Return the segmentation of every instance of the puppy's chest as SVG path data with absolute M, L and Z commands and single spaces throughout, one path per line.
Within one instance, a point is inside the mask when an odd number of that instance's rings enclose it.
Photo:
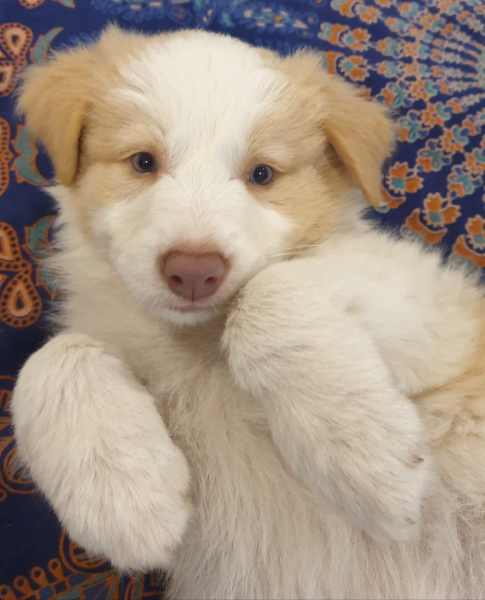
M 230 461 L 232 457 L 245 455 L 254 452 L 254 447 L 269 442 L 269 431 L 266 417 L 262 405 L 251 396 L 238 388 L 232 379 L 222 357 L 215 354 L 191 351 L 181 353 L 177 348 L 171 355 L 149 379 L 148 387 L 157 400 L 160 412 L 174 440 L 185 451 L 192 463 Z
M 172 438 L 188 459 L 192 473 L 192 491 L 195 504 L 199 509 L 199 523 L 212 523 L 217 512 L 217 522 L 226 522 L 234 517 L 236 511 L 239 516 L 238 536 L 242 535 L 239 527 L 251 529 L 264 513 L 266 521 L 271 524 L 274 536 L 278 537 L 279 522 L 288 521 L 289 513 L 299 516 L 294 521 L 295 536 L 303 521 L 313 520 L 315 500 L 298 481 L 291 476 L 273 442 L 268 425 L 268 417 L 261 403 L 234 383 L 223 356 L 216 351 L 211 343 L 197 345 L 184 343 L 166 346 L 151 366 L 147 386 L 157 401 L 159 410 Z M 317 529 L 314 523 L 309 532 Z

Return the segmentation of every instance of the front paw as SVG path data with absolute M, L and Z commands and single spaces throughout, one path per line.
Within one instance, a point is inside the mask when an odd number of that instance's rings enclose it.
M 188 464 L 182 452 L 174 445 L 150 395 L 119 358 L 104 351 L 103 346 L 85 335 L 63 334 L 53 339 L 29 359 L 20 374 L 12 399 L 12 412 L 19 457 L 29 469 L 35 482 L 51 504 L 70 536 L 90 554 L 110 560 L 114 566 L 124 571 L 142 571 L 169 566 L 172 556 L 184 534 L 190 514 L 189 488 L 190 480 Z
M 357 527 L 380 541 L 390 540 L 403 541 L 415 539 L 420 533 L 423 507 L 432 485 L 432 464 L 419 418 L 413 405 L 408 399 L 390 391 L 387 395 L 389 411 L 384 407 L 378 395 L 358 399 L 346 406 L 331 406 L 324 394 L 314 402 L 307 402 L 300 396 L 295 396 L 292 401 L 279 396 L 277 405 L 273 403 L 270 426 L 273 439 L 282 458 L 292 474 L 323 502 L 322 512 L 325 517 L 325 505 L 341 513 Z
M 291 263 L 273 266 L 257 275 L 243 290 L 228 318 L 222 341 L 231 374 L 237 384 L 260 400 L 265 409 L 271 434 L 279 454 L 294 476 L 327 503 L 345 513 L 355 525 L 379 539 L 409 540 L 419 532 L 422 507 L 431 479 L 430 459 L 425 445 L 423 428 L 413 403 L 397 391 L 388 369 L 369 333 L 351 315 L 326 297 L 324 288 L 315 276 L 317 265 L 311 261 L 295 261 Z
M 307 285 L 300 286 L 300 281 L 308 270 L 307 261 L 295 261 L 273 265 L 262 271 L 249 281 L 236 298 L 228 315 L 221 341 L 221 346 L 234 379 L 240 387 L 251 393 L 261 393 L 279 381 L 279 374 L 296 360 L 304 359 L 305 351 L 312 349 L 315 329 L 321 321 L 324 301 L 319 292 L 311 294 L 311 279 L 307 279 Z
M 142 572 L 169 567 L 186 530 L 191 513 L 191 505 L 189 497 L 189 472 L 186 459 L 175 446 L 168 453 L 166 446 L 157 458 L 141 448 L 133 448 L 131 457 L 124 456 L 122 461 L 113 456 L 92 456 L 89 472 L 84 471 L 82 480 L 64 479 L 63 483 L 66 487 L 63 499 L 59 498 L 53 503 L 58 516 L 72 538 L 92 555 L 106 558 L 121 572 Z
M 403 418 L 407 419 L 406 426 L 400 424 L 393 429 L 386 424 L 376 436 L 370 431 L 361 436 L 361 444 L 356 444 L 350 451 L 342 447 L 342 453 L 335 456 L 337 469 L 333 501 L 351 518 L 355 525 L 363 529 L 374 538 L 380 540 L 410 541 L 418 538 L 421 531 L 423 508 L 432 484 L 432 463 L 418 420 L 411 409 Z M 381 437 L 387 432 L 387 437 Z

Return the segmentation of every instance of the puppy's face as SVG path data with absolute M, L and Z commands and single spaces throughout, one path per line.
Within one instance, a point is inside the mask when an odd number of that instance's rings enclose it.
M 247 280 L 269 263 L 291 257 L 316 245 L 342 220 L 352 181 L 358 184 L 373 202 L 379 203 L 379 167 L 390 146 L 390 127 L 381 109 L 359 97 L 350 87 L 323 74 L 314 55 L 299 55 L 285 60 L 227 37 L 199 32 L 185 32 L 149 38 L 110 29 L 92 48 L 72 51 L 27 74 L 20 102 L 30 128 L 45 144 L 53 160 L 59 182 L 69 188 L 70 215 L 77 220 L 92 244 L 109 262 L 135 298 L 150 314 L 182 324 L 194 324 L 208 319 L 222 307 Z M 53 95 L 59 108 L 55 122 L 47 106 Z

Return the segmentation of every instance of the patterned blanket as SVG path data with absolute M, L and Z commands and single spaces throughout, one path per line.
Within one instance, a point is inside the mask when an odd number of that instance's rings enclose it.
M 151 31 L 196 27 L 225 32 L 284 53 L 306 45 L 320 50 L 327 70 L 341 74 L 389 107 L 398 125 L 398 145 L 383 174 L 384 203 L 372 216 L 383 223 L 481 267 L 485 267 L 485 227 L 484 192 L 485 142 L 482 134 L 485 117 L 485 6 L 482 0 L 91 0 L 0 0 L 0 600 L 63 598 L 144 598 L 160 596 L 160 578 L 154 575 L 122 578 L 105 563 L 91 560 L 64 533 L 44 500 L 37 494 L 31 481 L 17 468 L 8 404 L 16 373 L 30 353 L 41 345 L 46 336 L 45 311 L 56 298 L 56 288 L 39 262 L 49 245 L 55 210 L 51 202 L 41 189 L 52 175 L 48 160 L 31 142 L 24 127 L 13 115 L 15 78 L 26 64 L 44 61 L 51 49 L 92 38 L 108 21 L 116 21 L 122 26 Z

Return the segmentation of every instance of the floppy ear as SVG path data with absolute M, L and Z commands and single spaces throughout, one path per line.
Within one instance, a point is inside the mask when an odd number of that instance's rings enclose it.
M 53 163 L 57 182 L 67 186 L 72 184 L 78 171 L 80 138 L 90 99 L 89 84 L 93 60 L 91 50 L 84 48 L 79 48 L 55 55 L 48 63 L 27 68 L 23 77 L 16 108 L 20 114 L 25 115 L 27 127 L 31 134 L 44 145 Z
M 325 74 L 325 99 L 327 113 L 323 125 L 327 139 L 350 174 L 355 184 L 359 186 L 369 203 L 375 207 L 382 204 L 381 181 L 383 161 L 391 154 L 394 140 L 394 127 L 386 113 L 385 108 L 376 102 L 368 99 L 359 94 L 359 90 L 338 77 Z
M 338 76 L 327 73 L 322 69 L 321 56 L 317 52 L 303 50 L 283 60 L 284 67 L 298 87 L 304 90 L 306 98 L 310 100 L 307 109 L 317 113 L 328 141 L 356 184 L 362 191 L 371 205 L 377 206 L 382 203 L 381 181 L 383 160 L 391 153 L 394 137 L 394 127 L 386 113 L 386 109 L 378 103 L 365 98 L 361 91 Z

